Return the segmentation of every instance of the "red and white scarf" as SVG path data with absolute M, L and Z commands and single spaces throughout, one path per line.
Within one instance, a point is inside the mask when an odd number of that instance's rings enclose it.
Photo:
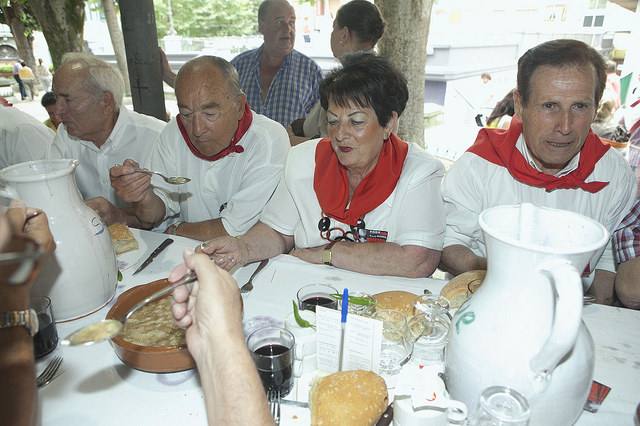
M 238 120 L 238 125 L 236 131 L 227 147 L 214 155 L 208 156 L 201 153 L 195 145 L 191 142 L 182 120 L 181 114 L 177 116 L 176 121 L 182 137 L 192 153 L 198 158 L 208 161 L 215 161 L 232 153 L 240 153 L 244 152 L 244 148 L 237 144 L 247 131 L 252 123 L 253 116 L 248 104 L 249 103 L 245 103 L 245 110 L 240 120 Z
M 547 192 L 559 189 L 581 189 L 594 194 L 607 186 L 609 182 L 602 182 L 596 181 L 584 182 L 591 175 L 597 163 L 604 155 L 610 147 L 602 142 L 591 130 L 589 132 L 580 153 L 579 163 L 577 169 L 563 176 L 558 177 L 540 172 L 530 165 L 515 145 L 522 131 L 522 122 L 515 116 L 511 122 L 509 129 L 505 130 L 495 129 L 481 129 L 474 144 L 467 151 L 475 154 L 492 163 L 506 168 L 516 181 L 531 186 L 545 188 Z
M 408 144 L 392 133 L 389 139 L 384 142 L 376 166 L 359 184 L 355 190 L 349 203 L 349 183 L 346 168 L 340 164 L 328 138 L 323 139 L 317 144 L 315 156 L 314 191 L 324 214 L 338 221 L 352 226 L 356 225 L 357 220 L 383 203 L 393 191 L 401 174 L 405 159 L 408 152 Z

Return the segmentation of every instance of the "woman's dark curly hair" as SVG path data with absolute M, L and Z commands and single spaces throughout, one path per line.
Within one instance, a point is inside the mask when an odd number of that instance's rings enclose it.
M 387 125 L 394 110 L 400 116 L 404 110 L 408 99 L 408 92 L 407 81 L 403 74 L 387 59 L 370 53 L 355 53 L 344 57 L 343 66 L 331 72 L 320 84 L 320 99 L 322 107 L 327 111 L 330 98 L 334 104 L 345 107 L 351 104 L 355 104 L 363 108 L 370 107 L 375 111 L 379 124 L 383 127 Z

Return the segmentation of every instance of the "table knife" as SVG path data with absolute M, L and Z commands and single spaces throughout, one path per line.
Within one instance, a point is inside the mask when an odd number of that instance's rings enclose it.
M 167 238 L 160 244 L 142 264 L 136 270 L 132 275 L 136 275 L 136 274 L 144 269 L 167 247 L 175 241 L 171 238 Z

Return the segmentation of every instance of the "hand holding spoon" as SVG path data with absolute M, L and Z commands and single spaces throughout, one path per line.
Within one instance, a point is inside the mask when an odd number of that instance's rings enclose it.
M 64 338 L 60 343 L 66 346 L 89 345 L 109 339 L 120 334 L 124 327 L 124 323 L 137 311 L 147 304 L 161 298 L 172 291 L 179 286 L 188 284 L 196 281 L 197 277 L 194 271 L 190 271 L 182 276 L 179 280 L 164 288 L 154 293 L 132 307 L 124 316 L 120 321 L 116 320 L 104 320 L 81 328 L 73 332 Z

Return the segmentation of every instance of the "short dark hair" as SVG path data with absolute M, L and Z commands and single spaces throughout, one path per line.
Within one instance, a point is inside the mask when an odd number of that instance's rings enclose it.
M 340 28 L 347 27 L 350 31 L 354 33 L 358 40 L 362 42 L 371 42 L 374 46 L 382 36 L 385 28 L 385 23 L 376 5 L 366 0 L 352 0 L 339 8 L 335 20 Z
M 54 92 L 49 91 L 44 94 L 41 99 L 41 105 L 46 108 L 47 106 L 54 105 L 56 104 L 57 100 L 56 96 Z
M 597 82 L 594 92 L 595 105 L 599 105 L 606 83 L 606 68 L 604 59 L 595 49 L 581 41 L 569 39 L 558 39 L 543 43 L 530 49 L 522 55 L 518 61 L 517 87 L 523 104 L 527 105 L 530 95 L 530 84 L 533 73 L 539 66 L 564 67 L 571 66 L 575 67 L 582 66 L 592 66 L 596 74 Z
M 327 111 L 330 98 L 336 105 L 345 106 L 352 103 L 364 108 L 370 107 L 375 111 L 379 124 L 383 127 L 387 125 L 394 110 L 400 116 L 404 110 L 408 99 L 408 90 L 407 81 L 403 74 L 387 59 L 370 53 L 357 53 L 345 56 L 343 66 L 331 72 L 320 84 L 320 95 L 322 107 Z

